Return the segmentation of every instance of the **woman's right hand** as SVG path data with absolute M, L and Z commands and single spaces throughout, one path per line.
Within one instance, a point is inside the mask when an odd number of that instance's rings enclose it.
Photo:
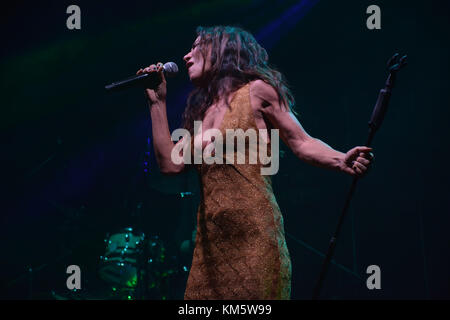
M 139 69 L 136 74 L 139 75 L 145 73 L 157 73 L 160 81 L 158 85 L 154 88 L 146 88 L 145 91 L 150 104 L 152 105 L 159 102 L 165 102 L 167 91 L 166 82 L 165 77 L 163 71 L 163 65 L 160 61 L 159 63 L 150 65 L 150 66 L 143 69 Z

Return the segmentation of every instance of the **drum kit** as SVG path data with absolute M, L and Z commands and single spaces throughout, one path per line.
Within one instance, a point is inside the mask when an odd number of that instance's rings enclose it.
M 165 300 L 170 298 L 170 281 L 176 276 L 187 274 L 188 270 L 185 266 L 181 266 L 167 258 L 165 246 L 157 235 L 147 236 L 142 232 L 136 230 L 130 227 L 120 229 L 117 233 L 107 234 L 104 240 L 105 246 L 105 251 L 104 255 L 100 256 L 98 266 L 98 275 L 109 286 L 110 290 L 107 299 L 120 300 L 150 299 Z
M 79 300 L 162 300 L 183 299 L 180 289 L 184 289 L 189 270 L 187 266 L 182 264 L 177 257 L 168 255 L 163 242 L 157 235 L 149 236 L 131 227 L 125 227 L 114 233 L 107 233 L 104 239 L 104 254 L 99 257 L 96 263 L 96 281 L 79 290 L 51 290 L 50 295 L 46 292 L 34 293 L 30 299 Z

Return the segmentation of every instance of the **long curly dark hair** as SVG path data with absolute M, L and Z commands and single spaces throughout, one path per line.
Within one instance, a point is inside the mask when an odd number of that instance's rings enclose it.
M 202 120 L 207 109 L 221 97 L 228 101 L 229 95 L 250 81 L 261 79 L 275 88 L 278 94 L 281 105 L 286 107 L 295 114 L 297 114 L 293 108 L 295 103 L 294 98 L 287 85 L 283 75 L 268 64 L 268 55 L 266 51 L 250 33 L 238 27 L 224 26 L 203 27 L 199 26 L 196 31 L 200 38 L 199 47 L 205 61 L 207 57 L 207 48 L 211 44 L 211 70 L 208 74 L 207 85 L 195 88 L 189 95 L 186 108 L 183 115 L 183 127 L 192 133 L 194 121 Z

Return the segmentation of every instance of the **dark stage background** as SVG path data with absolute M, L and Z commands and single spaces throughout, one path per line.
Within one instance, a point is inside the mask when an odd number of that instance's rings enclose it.
M 182 58 L 195 40 L 195 26 L 223 24 L 238 25 L 252 32 L 268 50 L 271 61 L 288 79 L 296 98 L 300 122 L 311 135 L 344 152 L 366 141 L 369 116 L 386 78 L 385 62 L 393 53 L 408 54 L 409 64 L 399 75 L 386 118 L 373 143 L 376 159 L 369 175 L 360 181 L 338 243 L 335 259 L 339 266 L 332 265 L 321 296 L 326 299 L 446 299 L 450 297 L 448 133 L 449 6 L 447 1 L 263 1 L 89 1 L 17 2 L 2 7 L 1 96 L 1 147 L 2 175 L 0 293 L 2 299 L 105 298 L 111 293 L 98 274 L 99 257 L 105 253 L 104 239 L 106 234 L 127 226 L 138 226 L 148 235 L 158 235 L 166 248 L 166 259 L 177 273 L 171 279 L 164 299 L 182 299 L 187 274 L 181 267 L 189 266 L 192 252 L 180 253 L 181 241 L 191 238 L 199 197 L 196 172 L 165 179 L 159 175 L 151 144 L 151 126 L 148 109 L 141 89 L 107 94 L 103 85 L 133 74 L 141 67 L 160 61 L 175 61 L 180 67 L 181 73 L 168 83 L 168 114 L 171 131 L 179 127 L 190 86 Z M 309 299 L 322 262 L 319 252 L 325 252 L 351 182 L 351 177 L 310 166 L 300 161 L 283 145 L 284 154 L 278 174 L 273 177 L 275 193 L 283 214 L 293 269 L 292 299 Z M 65 286 L 67 265 L 80 265 L 82 272 L 82 291 L 78 294 L 70 293 Z M 381 290 L 368 290 L 366 286 L 366 267 L 373 264 L 381 267 Z M 81 7 L 81 30 L 68 30 L 66 9 L 71 3 Z M 371 3 L 381 7 L 381 30 L 368 30 L 366 9 Z M 180 192 L 193 192 L 194 196 L 181 197 Z

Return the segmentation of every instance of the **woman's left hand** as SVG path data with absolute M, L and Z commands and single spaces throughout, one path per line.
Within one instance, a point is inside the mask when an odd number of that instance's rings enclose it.
M 373 162 L 374 156 L 372 152 L 372 148 L 363 146 L 358 146 L 353 148 L 346 153 L 343 161 L 342 170 L 350 175 L 355 176 L 361 177 L 365 175 Z

